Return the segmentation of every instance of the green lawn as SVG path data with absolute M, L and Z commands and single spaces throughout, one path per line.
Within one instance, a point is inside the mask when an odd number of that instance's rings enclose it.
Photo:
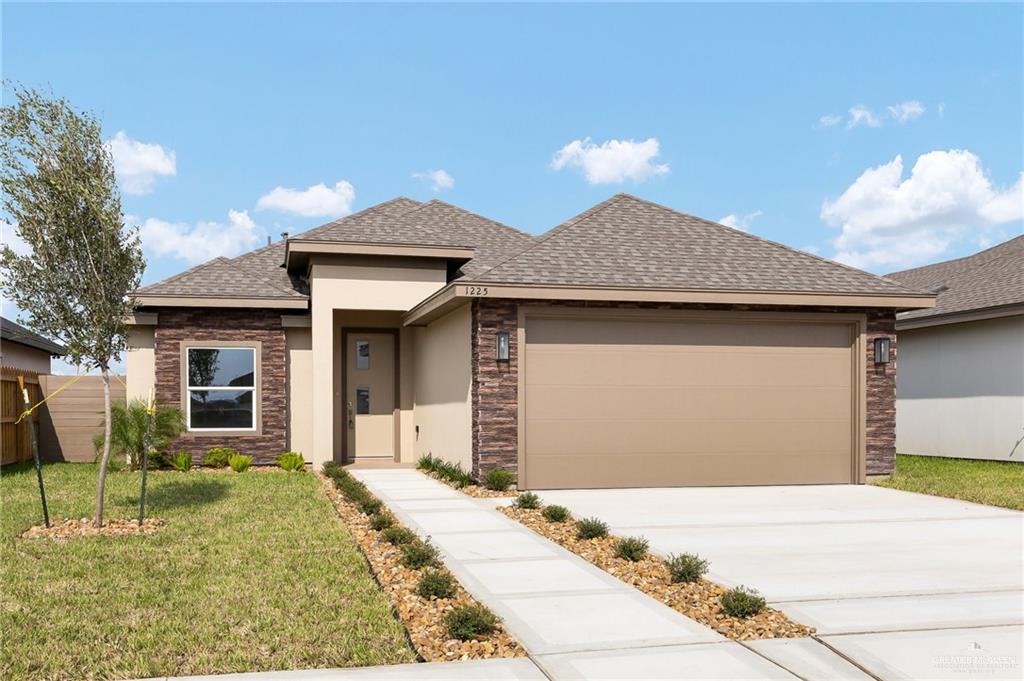
M 1024 510 L 1024 466 L 1019 462 L 1001 462 L 904 455 L 896 455 L 896 471 L 889 479 L 876 482 L 879 486 L 946 497 L 956 498 L 974 502 L 1020 510 Z
M 41 521 L 33 469 L 25 467 L 3 472 L 0 485 L 0 679 L 106 679 L 414 662 L 415 656 L 358 549 L 312 475 L 263 472 L 160 472 L 150 475 L 148 511 L 168 524 L 149 537 L 72 539 L 64 541 L 16 539 L 23 530 Z M 43 469 L 52 518 L 91 516 L 97 466 L 83 464 L 53 464 Z M 121 472 L 108 475 L 108 517 L 128 518 L 137 513 L 139 474 Z

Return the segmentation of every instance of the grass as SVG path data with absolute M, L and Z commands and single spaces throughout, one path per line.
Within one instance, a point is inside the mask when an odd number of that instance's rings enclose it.
M 4 468 L 0 483 L 0 638 L 11 644 L 0 646 L 0 679 L 129 678 L 403 663 L 416 659 L 385 595 L 380 591 L 355 543 L 323 493 L 315 476 L 270 472 L 150 472 L 147 511 L 168 524 L 149 537 L 79 538 L 65 541 L 16 539 L 17 535 L 41 520 L 33 470 L 27 466 Z M 97 468 L 88 464 L 55 464 L 44 467 L 51 518 L 91 516 Z M 118 472 L 107 476 L 107 517 L 129 518 L 137 513 L 139 473 Z
M 890 478 L 874 483 L 883 487 L 958 499 L 1019 510 L 1024 510 L 1024 464 L 1017 462 L 1001 462 L 904 455 L 897 455 L 895 472 Z

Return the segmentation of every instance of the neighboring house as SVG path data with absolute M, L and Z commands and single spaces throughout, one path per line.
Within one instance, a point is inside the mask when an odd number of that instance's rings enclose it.
M 65 352 L 64 347 L 8 319 L 0 317 L 0 365 L 34 372 L 40 374 L 49 374 L 51 357 L 61 357 Z
M 974 255 L 888 275 L 914 288 L 930 290 L 938 294 L 937 305 L 931 309 L 903 312 L 896 317 L 900 348 L 900 362 L 897 392 L 897 448 L 900 453 L 984 459 L 1024 461 L 1024 270 L 1024 235 Z
M 139 291 L 127 359 L 129 395 L 146 395 L 154 384 L 159 401 L 182 406 L 190 423 L 188 433 L 172 446 L 200 453 L 214 444 L 236 447 L 265 462 L 284 449 L 297 449 L 318 466 L 327 461 L 411 461 L 428 452 L 477 472 L 499 467 L 516 471 L 523 488 L 863 482 L 867 475 L 889 473 L 894 466 L 895 362 L 874 362 L 876 341 L 894 344 L 896 312 L 934 305 L 934 295 L 620 193 L 537 238 L 443 202 L 394 199 L 234 259 L 219 258 Z

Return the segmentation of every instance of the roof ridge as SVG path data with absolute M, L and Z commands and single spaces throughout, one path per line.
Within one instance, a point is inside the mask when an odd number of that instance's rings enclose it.
M 412 210 L 418 209 L 423 203 L 402 195 L 390 199 L 370 206 L 361 210 L 335 219 L 331 221 L 304 231 L 293 237 L 298 238 L 311 232 L 323 230 L 329 227 L 334 226 L 348 220 L 356 218 L 372 210 L 377 209 L 383 206 L 394 204 L 400 201 L 409 201 L 416 205 Z
M 933 263 L 891 273 L 885 276 L 894 277 L 898 275 L 904 275 L 942 266 L 947 266 L 956 263 L 965 263 L 997 249 L 1002 248 L 1018 240 L 1024 240 L 1024 235 L 1019 235 L 969 255 Z M 973 265 L 968 265 L 967 269 L 973 270 L 986 264 L 980 263 Z M 995 260 L 1005 258 L 1010 253 L 1004 253 L 997 256 Z
M 432 204 L 440 205 L 481 220 L 505 229 L 533 239 L 534 236 L 524 231 L 493 219 L 474 212 L 457 205 L 436 198 L 426 202 L 421 203 L 414 209 L 402 214 L 401 219 L 405 220 L 412 214 Z

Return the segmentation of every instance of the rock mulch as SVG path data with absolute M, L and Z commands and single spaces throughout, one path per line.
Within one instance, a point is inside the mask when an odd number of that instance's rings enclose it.
M 559 523 L 553 523 L 544 519 L 540 510 L 511 507 L 499 507 L 499 511 L 559 544 L 621 580 L 674 609 L 682 614 L 703 624 L 734 640 L 807 637 L 815 633 L 813 628 L 794 622 L 778 610 L 766 608 L 759 614 L 746 618 L 731 617 L 723 612 L 720 605 L 720 597 L 727 591 L 725 587 L 703 578 L 693 583 L 673 583 L 664 559 L 651 554 L 636 563 L 617 557 L 614 548 L 617 538 L 612 536 L 583 540 L 577 538 L 575 524 L 572 519 Z
M 423 570 L 407 569 L 399 564 L 400 550 L 383 539 L 381 533 L 369 527 L 369 517 L 362 513 L 355 504 L 348 502 L 327 476 L 317 473 L 330 499 L 360 547 L 378 581 L 390 599 L 418 654 L 427 662 L 523 657 L 526 653 L 516 640 L 499 624 L 494 634 L 467 641 L 451 638 L 443 621 L 445 613 L 458 606 L 479 604 L 459 585 L 454 599 L 424 598 L 415 593 Z M 393 527 L 402 526 L 396 519 Z
M 55 522 L 48 528 L 43 525 L 34 526 L 22 533 L 21 538 L 26 539 L 68 539 L 80 537 L 102 536 L 107 537 L 145 535 L 153 534 L 165 524 L 163 520 L 156 518 L 146 518 L 141 526 L 136 519 L 112 519 L 105 521 L 101 527 L 97 528 L 93 526 L 93 521 L 90 517 L 79 519 L 69 519 Z
M 433 472 L 421 471 L 425 474 L 472 497 L 481 498 L 496 498 L 513 497 L 517 496 L 518 492 L 513 486 L 503 491 L 497 491 L 488 489 L 482 485 L 472 484 L 461 487 L 458 487 L 449 480 Z

